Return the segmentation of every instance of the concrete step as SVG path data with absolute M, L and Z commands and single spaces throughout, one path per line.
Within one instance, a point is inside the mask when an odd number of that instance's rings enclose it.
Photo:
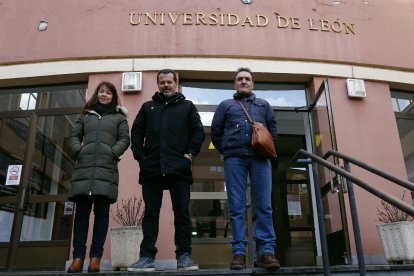
M 178 271 L 176 268 L 176 260 L 156 260 L 156 272 L 129 272 L 125 270 L 113 271 L 109 266 L 106 270 L 104 265 L 103 265 L 100 273 L 94 273 L 94 275 L 120 276 L 141 275 L 166 276 L 193 275 L 214 275 L 245 276 L 262 275 L 260 276 L 275 275 L 286 275 L 303 276 L 307 275 L 314 276 L 323 276 L 324 272 L 322 267 L 311 266 L 307 267 L 283 267 L 277 271 L 270 271 L 260 268 L 248 268 L 240 270 L 231 270 L 228 268 L 215 268 L 201 269 L 197 271 Z M 366 269 L 367 275 L 383 276 L 414 275 L 414 264 L 409 264 L 407 265 L 367 265 Z M 0 272 L 0 275 L 17 276 L 29 275 L 33 276 L 42 275 L 50 275 L 69 276 L 65 271 L 16 271 L 14 272 Z M 348 266 L 347 265 L 330 267 L 331 275 L 342 276 L 360 275 L 358 266 Z M 84 273 L 86 272 L 87 267 L 86 265 Z M 81 274 L 70 274 L 73 275 L 83 275 Z

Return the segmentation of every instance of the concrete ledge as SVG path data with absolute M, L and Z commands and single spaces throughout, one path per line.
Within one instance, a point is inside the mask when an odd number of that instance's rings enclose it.
M 177 260 L 175 259 L 166 259 L 162 260 L 155 260 L 155 267 L 156 271 L 174 270 L 177 270 Z
M 161 260 L 155 260 L 155 263 L 154 261 L 156 271 L 165 271 L 167 270 L 172 271 L 176 271 L 177 269 L 177 260 L 175 259 L 165 259 Z M 103 271 L 113 271 L 112 265 L 110 260 L 102 260 L 101 262 L 101 266 L 100 270 Z M 83 270 L 86 272 L 89 264 L 89 260 L 86 260 L 84 264 Z M 71 260 L 67 260 L 66 263 L 65 268 L 65 272 L 68 269 L 72 262 Z

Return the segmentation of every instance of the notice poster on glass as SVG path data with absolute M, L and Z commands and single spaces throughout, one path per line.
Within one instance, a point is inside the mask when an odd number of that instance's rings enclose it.
M 67 201 L 66 203 L 65 201 L 64 208 L 64 215 L 71 215 L 73 214 L 74 204 L 73 202 Z
M 300 196 L 298 195 L 289 195 L 287 196 L 288 202 L 288 215 L 297 216 L 301 216 L 302 214 L 301 209 Z
M 19 185 L 21 176 L 22 169 L 22 165 L 9 165 L 8 168 L 7 174 L 6 181 L 5 185 Z

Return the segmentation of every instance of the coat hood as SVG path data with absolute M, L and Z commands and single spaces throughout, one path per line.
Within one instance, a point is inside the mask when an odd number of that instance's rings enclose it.
M 125 115 L 125 117 L 128 117 L 128 113 L 129 115 L 127 108 L 123 106 L 118 105 L 116 108 L 117 111 Z

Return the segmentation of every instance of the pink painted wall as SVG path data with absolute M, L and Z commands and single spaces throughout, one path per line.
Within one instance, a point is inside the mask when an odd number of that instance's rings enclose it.
M 105 80 L 113 83 L 117 88 L 119 97 L 122 104 L 128 109 L 129 113 L 128 119 L 129 127 L 131 128 L 136 115 L 144 102 L 149 100 L 157 89 L 156 80 L 156 72 L 148 72 L 143 74 L 142 92 L 128 92 L 126 93 L 121 91 L 121 73 L 116 73 L 93 75 L 90 76 L 88 84 L 88 97 L 90 97 L 99 83 Z M 169 192 L 165 190 L 163 200 L 163 205 L 160 216 L 160 226 L 159 237 L 156 245 L 159 250 L 156 259 L 168 259 L 175 258 L 174 231 L 174 219 Z M 119 166 L 119 173 L 120 177 L 118 202 L 134 195 L 141 198 L 141 187 L 138 183 L 139 166 L 137 161 L 133 157 L 131 149 L 129 147 L 122 157 Z M 103 259 L 110 260 L 111 234 L 109 229 L 105 243 Z M 92 236 L 93 214 L 90 221 L 90 228 L 87 246 L 90 247 Z M 110 228 L 120 226 L 110 218 Z M 116 207 L 116 203 L 111 205 L 111 209 Z
M 412 52 L 414 33 L 412 2 L 407 0 L 394 0 L 391 6 L 389 0 L 341 1 L 336 5 L 330 0 L 277 0 L 257 0 L 247 6 L 240 1 L 204 0 L 177 0 L 166 5 L 162 0 L 141 1 L 125 0 L 94 0 L 82 1 L 62 0 L 58 1 L 50 0 L 24 1 L 0 0 L 0 64 L 9 64 L 47 60 L 57 60 L 112 57 L 177 56 L 207 56 L 220 57 L 229 56 L 322 61 L 361 64 L 413 69 L 414 59 Z M 148 25 L 143 21 L 137 25 L 130 25 L 129 12 L 142 13 L 172 13 L 173 20 L 177 13 L 182 13 L 174 25 L 166 14 L 162 26 L 160 16 L 154 24 L 147 20 Z M 233 27 L 228 24 L 228 14 L 238 15 L 240 22 Z M 355 25 L 355 33 L 339 31 L 343 23 Z M 276 14 L 289 19 L 289 24 L 286 28 L 280 27 L 287 22 L 278 23 Z M 42 32 L 37 29 L 41 19 L 48 22 L 47 30 Z M 204 13 L 206 25 L 197 20 L 196 13 Z M 209 14 L 217 14 L 218 24 L 213 25 Z M 220 14 L 224 14 L 224 26 L 220 25 Z M 268 20 L 268 26 L 257 26 L 263 24 L 265 16 Z M 261 16 L 261 22 L 257 22 L 256 15 Z M 246 23 L 246 17 L 251 20 L 251 24 Z M 184 12 L 191 14 L 184 19 Z M 308 18 L 314 22 L 311 27 Z M 230 20 L 235 21 L 234 15 Z
M 328 78 L 336 134 L 338 151 L 355 158 L 379 169 L 390 173 L 399 178 L 406 179 L 405 167 L 398 132 L 389 89 L 387 84 L 365 81 L 367 97 L 359 99 L 349 98 L 347 94 L 346 79 Z M 361 230 L 361 235 L 365 255 L 378 255 L 383 254 L 376 228 L 377 222 L 377 209 L 380 205 L 380 200 L 366 191 L 355 185 L 355 194 Z M 380 178 L 352 164 L 351 169 L 355 176 L 399 198 L 403 196 L 404 189 Z M 356 255 L 349 206 L 347 211 L 349 228 L 351 233 L 350 240 L 353 255 Z M 410 193 L 406 190 L 405 200 L 410 203 Z M 349 203 L 346 194 L 346 203 Z

